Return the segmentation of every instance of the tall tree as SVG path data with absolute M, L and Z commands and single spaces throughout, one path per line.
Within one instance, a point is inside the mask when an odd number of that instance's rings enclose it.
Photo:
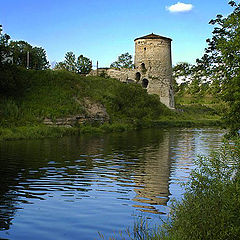
M 119 69 L 124 68 L 129 69 L 133 69 L 134 65 L 132 59 L 132 54 L 131 56 L 128 52 L 123 54 L 122 54 L 119 56 L 117 61 L 113 62 L 110 66 L 110 68 L 114 68 Z
M 74 53 L 72 52 L 67 52 L 65 56 L 65 62 L 66 70 L 73 72 L 76 72 L 77 71 L 76 62 L 76 57 Z
M 9 46 L 12 54 L 13 59 L 13 63 L 18 66 L 26 67 L 27 65 L 27 52 L 29 52 L 29 68 L 32 69 L 39 70 L 43 70 L 49 68 L 49 63 L 47 59 L 46 52 L 43 48 L 39 47 L 34 47 L 32 46 L 28 43 L 24 41 L 11 41 Z
M 61 69 L 62 69 L 76 73 L 83 74 L 87 74 L 91 71 L 92 67 L 92 63 L 90 59 L 81 55 L 77 58 L 73 52 L 68 52 L 65 54 L 65 58 L 63 62 L 58 62 L 55 67 L 54 69 L 60 70 Z
M 233 7 L 232 13 L 225 17 L 221 15 L 217 15 L 216 19 L 210 21 L 210 24 L 215 25 L 212 38 L 207 40 L 208 44 L 208 47 L 205 54 L 202 59 L 198 60 L 198 65 L 203 65 L 210 75 L 219 81 L 222 87 L 222 96 L 223 100 L 227 102 L 229 106 L 229 110 L 225 117 L 226 122 L 231 129 L 232 133 L 237 132 L 240 128 L 240 2 L 238 5 L 235 0 L 228 3 Z
M 92 63 L 90 59 L 86 57 L 85 57 L 82 55 L 80 55 L 77 59 L 77 65 L 76 63 L 77 68 L 77 72 L 79 73 L 86 74 L 90 72 L 92 68 Z
M 4 64 L 5 63 L 7 63 L 10 56 L 11 56 L 10 52 L 9 45 L 10 36 L 7 34 L 3 34 L 2 24 L 1 26 L 0 24 L 0 66 Z

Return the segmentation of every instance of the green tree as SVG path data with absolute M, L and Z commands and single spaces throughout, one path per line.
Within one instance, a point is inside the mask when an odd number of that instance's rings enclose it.
M 56 64 L 54 69 L 59 70 L 66 70 L 75 73 L 83 74 L 87 74 L 91 71 L 92 67 L 92 63 L 90 59 L 81 55 L 77 58 L 73 52 L 68 52 L 65 54 L 65 58 L 63 62 L 60 62 Z
M 209 85 L 209 90 L 210 94 L 214 95 L 212 96 L 217 96 L 221 97 L 221 87 L 220 80 L 218 79 L 213 79 L 211 82 L 210 87 Z
M 203 66 L 206 70 L 210 76 L 212 76 L 220 82 L 222 91 L 221 90 L 222 99 L 228 103 L 229 107 L 229 111 L 226 113 L 225 118 L 226 122 L 230 128 L 232 133 L 236 133 L 240 128 L 240 36 L 240 3 L 238 4 L 234 1 L 230 1 L 229 3 L 233 8 L 233 12 L 224 18 L 222 15 L 217 15 L 216 19 L 210 21 L 210 24 L 215 25 L 212 38 L 211 39 L 207 39 L 208 47 L 205 54 L 202 59 L 198 60 L 198 64 Z
M 188 86 L 188 90 L 187 90 L 189 94 L 194 95 L 192 96 L 196 96 L 197 92 L 198 94 L 200 90 L 200 83 L 199 79 L 193 79 L 189 85 Z
M 46 52 L 42 47 L 33 47 L 32 50 L 30 53 L 30 68 L 32 65 L 32 69 L 41 70 L 48 69 L 50 67 L 49 62 L 47 59 Z M 31 53 L 32 51 L 32 60 L 31 57 Z
M 65 61 L 66 70 L 73 72 L 76 72 L 77 71 L 76 62 L 76 57 L 74 53 L 72 52 L 67 52 L 65 56 L 65 59 L 64 63 Z
M 191 64 L 184 62 L 179 62 L 181 63 L 177 63 L 173 68 L 173 76 L 175 79 L 179 77 L 184 77 L 186 78 L 190 76 L 192 72 L 191 70 L 192 66 Z
M 134 68 L 134 65 L 132 59 L 132 54 L 131 56 L 128 52 L 123 54 L 122 54 L 119 56 L 117 61 L 113 62 L 110 66 L 110 68 L 121 69 L 121 68 L 132 69 Z
M 77 72 L 83 74 L 87 74 L 91 71 L 92 67 L 92 63 L 90 59 L 86 57 L 85 57 L 82 55 L 81 55 L 77 58 L 77 62 L 76 64 L 77 68 Z
M 192 65 L 188 63 L 184 62 L 179 62 L 181 63 L 177 63 L 173 68 L 173 82 L 174 92 L 179 94 L 182 95 L 185 93 L 186 89 L 188 89 L 188 85 L 190 84 L 191 78 L 191 71 Z M 180 83 L 178 85 L 178 82 L 182 82 Z
M 11 41 L 9 45 L 10 51 L 12 55 L 13 59 L 13 64 L 17 65 L 18 66 L 26 67 L 27 65 L 27 52 L 29 52 L 29 69 L 42 70 L 49 68 L 49 63 L 47 59 L 46 52 L 43 48 L 39 47 L 34 47 L 25 41 Z
M 175 78 L 173 78 L 172 81 L 174 92 L 175 93 L 177 93 L 180 89 L 180 88 Z
M 0 25 L 0 66 L 2 66 L 5 62 L 5 64 L 7 63 L 6 59 L 7 59 L 11 56 L 10 52 L 9 45 L 10 36 L 7 34 L 3 34 L 2 31 L 3 31 L 2 29 L 2 25 Z
M 197 59 L 197 63 L 193 65 L 188 63 L 182 62 L 184 63 L 179 63 L 173 67 L 173 80 L 175 92 L 180 96 L 180 95 L 184 95 L 186 93 L 191 95 L 195 97 L 204 97 L 204 95 L 208 93 L 215 97 L 213 98 L 218 97 L 219 93 L 221 90 L 221 86 L 218 84 L 219 82 L 214 74 L 210 74 L 210 71 L 205 67 L 208 62 L 206 57 L 204 54 L 204 56 L 201 60 Z M 181 85 L 176 85 L 177 81 L 181 81 Z
M 65 62 L 64 61 L 62 62 L 57 62 L 54 67 L 54 70 L 68 70 Z
M 208 81 L 209 82 L 205 82 L 200 85 L 200 94 L 202 97 L 206 94 L 209 93 L 210 86 L 210 82 Z

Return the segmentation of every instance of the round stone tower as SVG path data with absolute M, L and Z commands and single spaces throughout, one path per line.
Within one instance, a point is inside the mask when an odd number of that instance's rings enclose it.
M 135 39 L 135 67 L 136 75 L 135 77 L 136 81 L 141 82 L 142 86 L 147 89 L 148 93 L 152 94 L 156 94 L 160 96 L 160 101 L 170 108 L 174 108 L 174 97 L 172 83 L 172 70 L 171 47 L 171 39 L 166 37 L 160 36 L 152 33 L 148 35 L 141 37 Z

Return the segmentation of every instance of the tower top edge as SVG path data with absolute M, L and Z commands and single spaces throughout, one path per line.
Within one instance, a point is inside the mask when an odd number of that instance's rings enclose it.
M 173 39 L 159 35 L 152 33 L 141 37 L 139 37 L 135 39 L 134 40 L 134 41 L 142 39 L 161 39 L 169 41 L 173 41 L 171 40 Z

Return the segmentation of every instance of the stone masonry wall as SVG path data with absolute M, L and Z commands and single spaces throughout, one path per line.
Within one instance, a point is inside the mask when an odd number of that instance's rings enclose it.
M 161 101 L 170 108 L 174 108 L 174 104 L 172 88 L 172 71 L 171 48 L 171 39 L 136 39 L 135 42 L 135 65 L 137 70 L 141 73 L 143 68 L 144 63 L 146 73 L 146 77 L 148 81 L 147 91 L 151 94 L 155 94 L 159 95 Z

